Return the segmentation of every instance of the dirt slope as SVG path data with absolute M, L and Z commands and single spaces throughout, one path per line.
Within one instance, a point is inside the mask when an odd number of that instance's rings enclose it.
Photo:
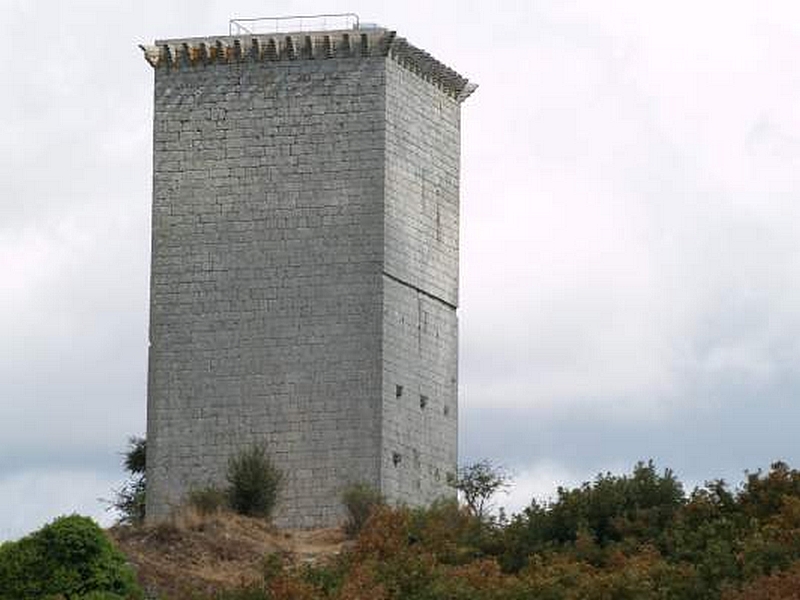
M 328 529 L 305 531 L 277 530 L 261 520 L 225 513 L 220 513 L 210 516 L 184 515 L 168 523 L 142 528 L 114 527 L 108 533 L 137 569 L 139 581 L 147 591 L 172 600 L 188 598 L 197 593 L 208 594 L 218 590 L 260 581 L 266 556 L 276 554 L 290 564 L 316 563 L 329 560 L 340 553 L 347 543 L 341 529 Z

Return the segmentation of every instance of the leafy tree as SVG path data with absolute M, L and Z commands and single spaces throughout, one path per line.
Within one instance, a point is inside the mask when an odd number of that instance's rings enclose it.
M 661 548 L 664 544 L 663 535 L 685 502 L 682 485 L 669 469 L 659 474 L 652 462 L 636 464 L 631 475 L 616 476 L 609 473 L 598 475 L 594 480 L 574 489 L 558 488 L 556 501 L 543 506 L 534 500 L 521 514 L 514 517 L 505 532 L 502 562 L 504 568 L 515 571 L 523 567 L 530 555 L 557 547 L 569 548 L 573 552 L 580 537 L 583 548 L 588 548 L 590 543 L 595 544 L 601 549 L 621 545 L 635 548 L 646 542 Z M 606 552 L 592 552 L 595 561 L 605 560 Z
M 146 470 L 146 439 L 142 437 L 133 436 L 129 438 L 129 446 L 128 450 L 125 454 L 124 463 L 126 470 L 133 474 L 144 475 Z
M 800 471 L 792 469 L 784 462 L 778 461 L 771 465 L 769 472 L 764 475 L 760 469 L 754 473 L 747 473 L 746 481 L 738 499 L 742 509 L 747 515 L 761 519 L 779 513 L 786 498 L 793 497 L 800 497 Z
M 141 592 L 135 582 L 133 573 L 126 563 L 125 558 L 112 544 L 96 523 L 87 517 L 73 515 L 59 518 L 35 532 L 15 542 L 8 542 L 0 546 L 0 600 L 29 600 L 59 596 L 67 599 L 88 598 L 141 598 Z
M 754 579 L 740 589 L 730 586 L 722 593 L 722 600 L 800 600 L 800 561 L 794 563 L 786 570 L 767 575 Z
M 492 508 L 491 500 L 499 492 L 507 489 L 512 483 L 512 476 L 502 467 L 494 464 L 488 460 L 482 460 L 475 463 L 459 467 L 457 474 L 450 478 L 450 483 L 462 496 L 469 510 L 477 517 L 482 520 L 486 519 Z

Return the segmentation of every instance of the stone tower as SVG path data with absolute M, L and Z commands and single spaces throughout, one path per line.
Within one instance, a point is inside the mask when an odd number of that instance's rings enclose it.
M 253 444 L 262 444 L 288 477 L 275 520 L 280 526 L 325 527 L 342 521 L 341 491 L 348 483 L 365 482 L 381 490 L 389 500 L 418 505 L 452 493 L 445 481 L 457 462 L 457 345 L 460 104 L 476 86 L 386 28 L 354 28 L 348 30 L 167 40 L 142 48 L 155 73 L 154 151 L 148 403 L 147 515 L 161 520 L 195 488 L 224 483 L 228 457 Z

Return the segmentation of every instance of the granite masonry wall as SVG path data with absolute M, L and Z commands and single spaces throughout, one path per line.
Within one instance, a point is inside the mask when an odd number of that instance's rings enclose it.
M 457 469 L 457 351 L 459 148 L 460 137 L 458 101 L 397 63 L 389 60 L 386 66 L 386 108 L 384 222 L 383 420 L 382 483 L 386 496 L 411 504 L 428 503 L 441 496 L 454 494 L 446 478 Z
M 194 489 L 222 484 L 229 457 L 252 444 L 263 444 L 288 478 L 276 516 L 278 525 L 300 527 L 332 525 L 343 520 L 340 493 L 349 482 L 365 482 L 381 489 L 391 499 L 419 505 L 451 492 L 444 482 L 456 464 L 459 103 L 471 90 L 465 80 L 384 29 L 359 35 L 340 32 L 277 37 L 174 40 L 143 49 L 155 71 L 154 171 L 148 408 L 148 520 L 161 520 Z

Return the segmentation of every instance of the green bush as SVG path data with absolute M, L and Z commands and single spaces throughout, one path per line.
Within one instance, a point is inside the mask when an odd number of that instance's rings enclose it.
M 340 555 L 332 560 L 326 561 L 318 561 L 317 563 L 304 565 L 299 569 L 295 571 L 298 577 L 306 584 L 318 590 L 321 598 L 332 598 L 337 597 L 345 576 L 351 566 L 346 555 Z
M 494 553 L 495 539 L 500 537 L 501 529 L 477 516 L 467 507 L 460 507 L 455 499 L 443 498 L 424 508 L 412 509 L 409 531 L 409 536 L 437 558 L 440 563 L 452 565 L 464 565 L 476 559 Z
M 76 598 L 76 600 L 126 600 L 125 597 L 119 595 L 111 592 L 104 592 L 94 591 Z
M 275 508 L 284 478 L 283 474 L 272 462 L 268 456 L 264 447 L 256 445 L 242 451 L 229 460 L 227 474 L 227 480 L 229 484 L 229 499 L 230 507 L 239 514 L 262 517 L 266 519 L 270 518 Z
M 347 519 L 344 526 L 345 533 L 351 537 L 356 536 L 361 530 L 375 508 L 385 503 L 385 499 L 378 490 L 366 483 L 356 483 L 347 487 L 342 495 L 342 501 L 347 513 Z
M 213 514 L 228 508 L 229 495 L 228 492 L 215 486 L 207 486 L 209 487 L 193 490 L 188 494 L 188 501 L 189 505 L 196 509 L 200 514 L 205 515 Z
M 124 455 L 124 469 L 129 473 L 129 477 L 121 489 L 116 492 L 116 498 L 109 503 L 120 512 L 120 524 L 139 525 L 144 522 L 145 514 L 146 468 L 146 439 L 133 436 L 128 439 L 128 448 Z
M 89 598 L 93 600 L 119 598 L 142 598 L 141 592 L 135 582 L 134 576 L 123 555 L 113 546 L 98 525 L 88 517 L 73 515 L 59 518 L 35 532 L 15 542 L 8 542 L 0 546 L 0 600 L 32 600 L 61 595 L 67 598 Z

